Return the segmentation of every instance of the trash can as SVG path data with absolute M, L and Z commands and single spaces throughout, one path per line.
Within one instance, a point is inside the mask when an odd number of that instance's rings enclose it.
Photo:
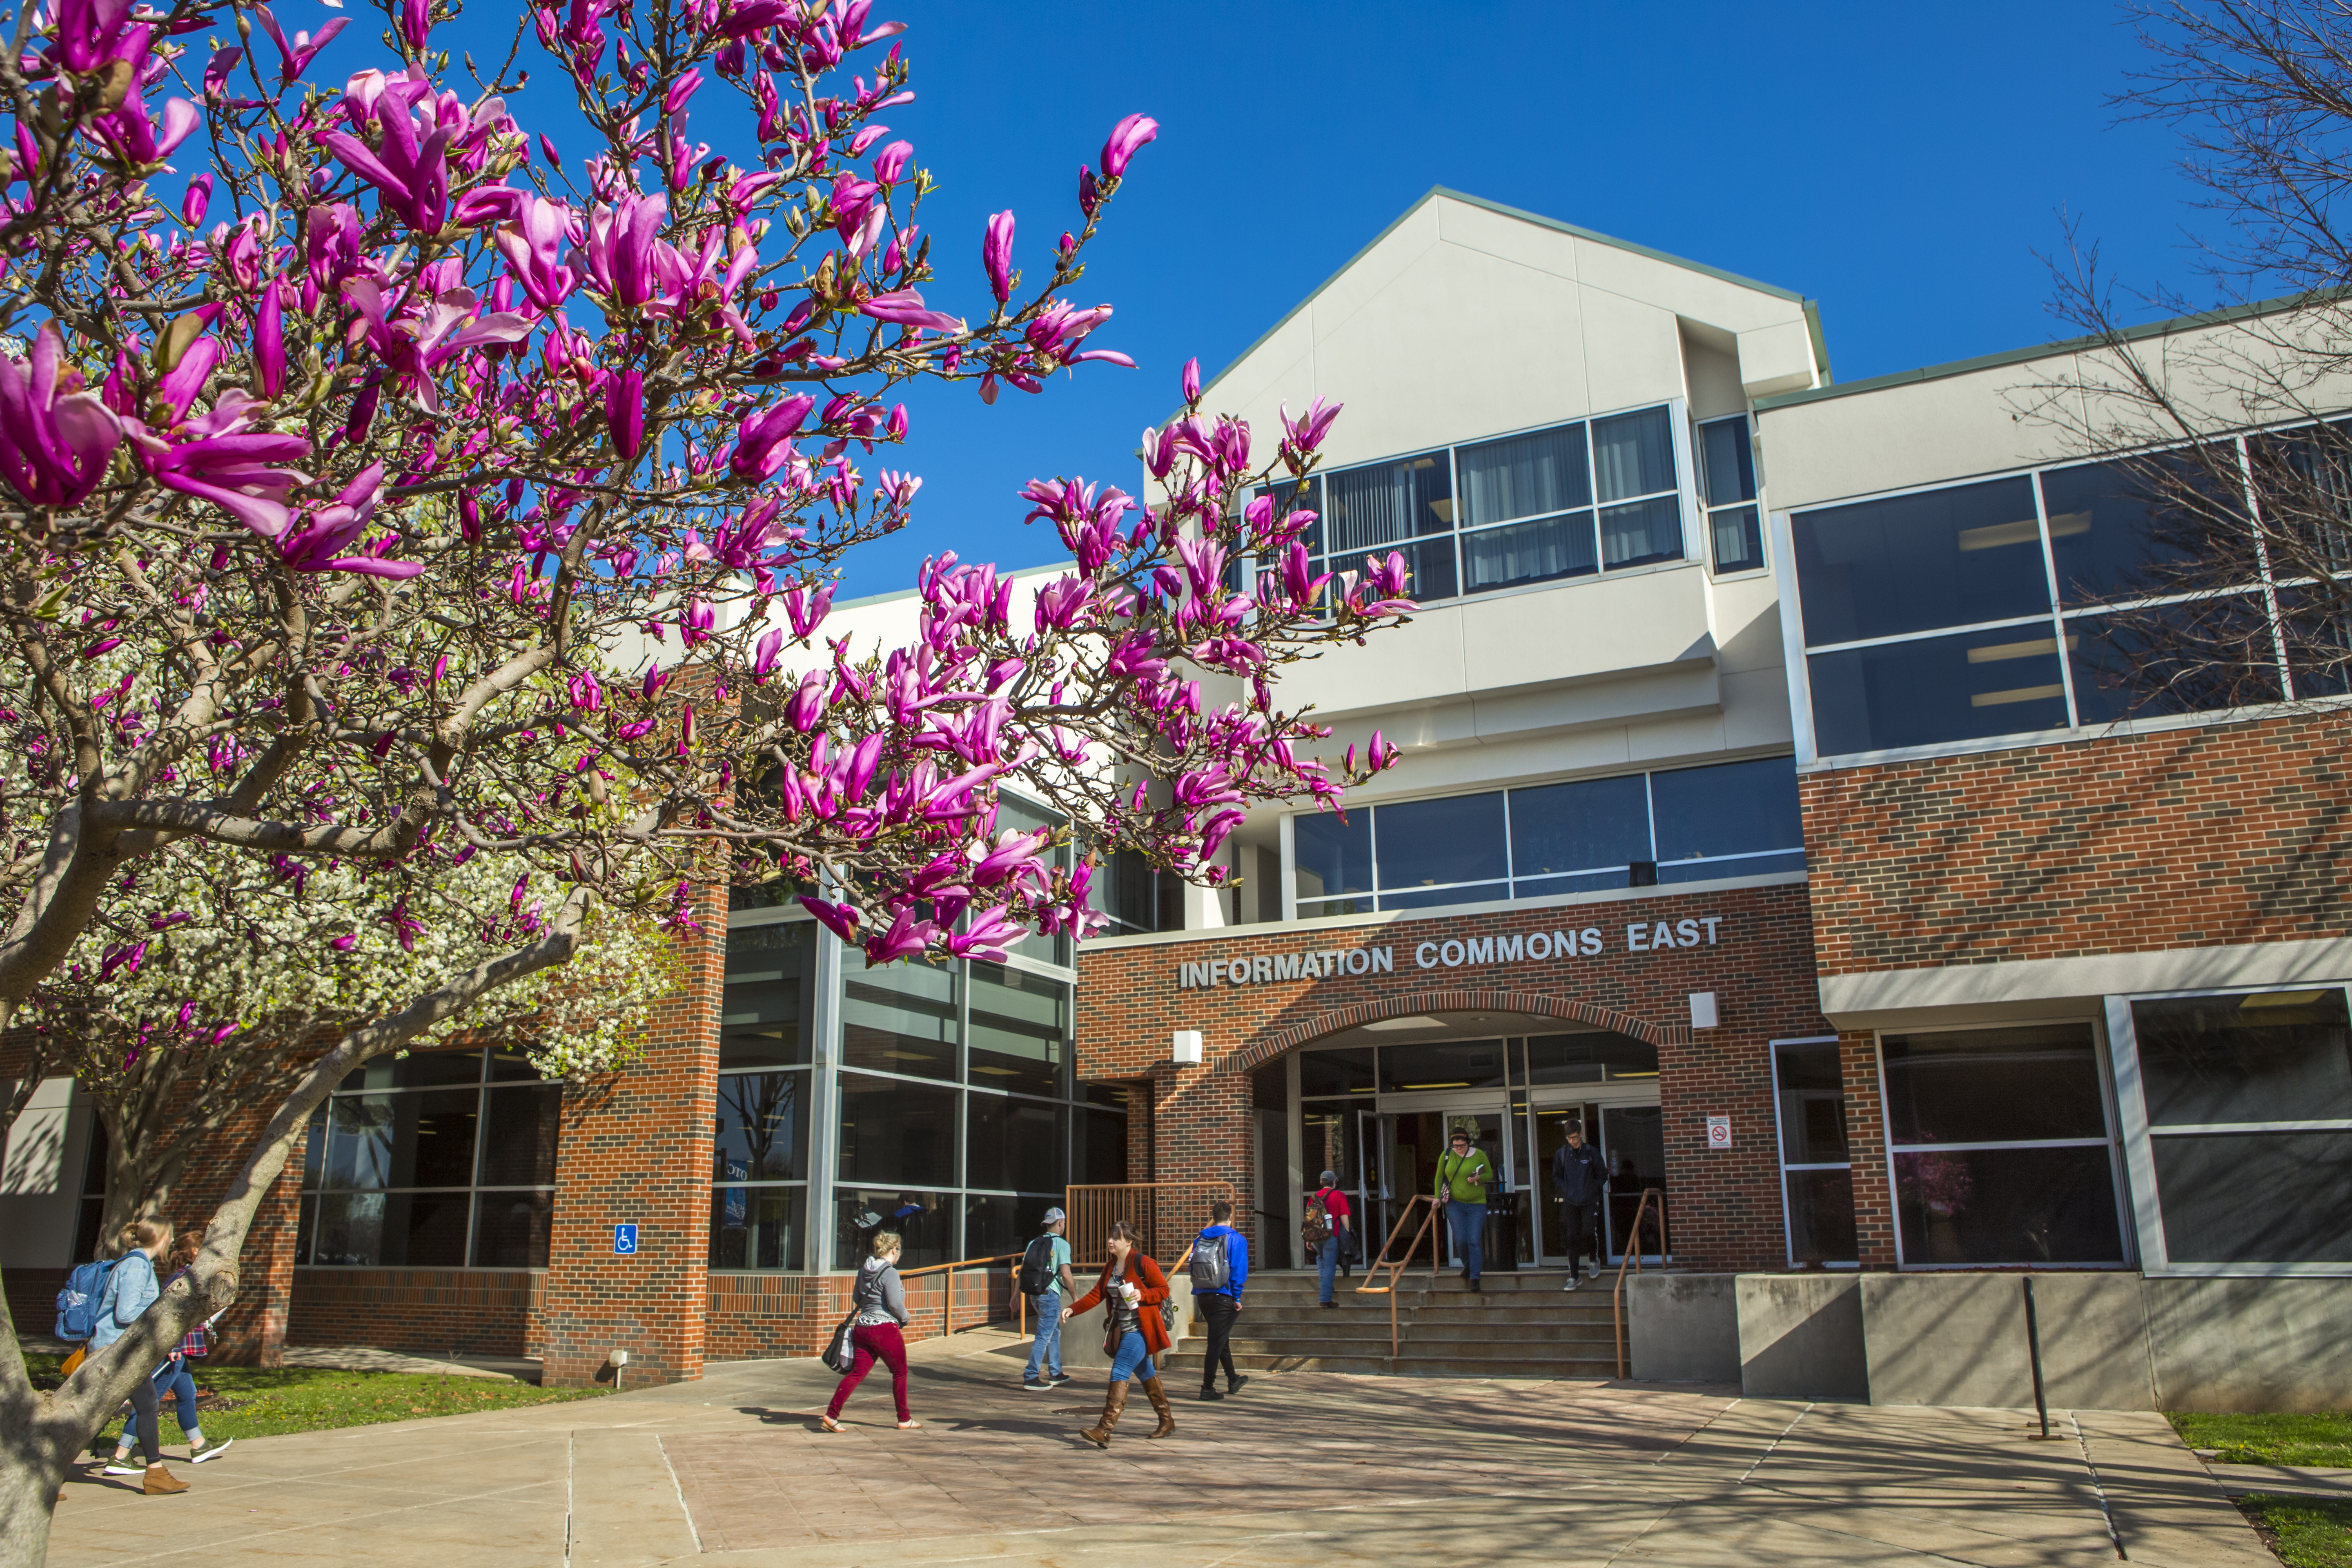
M 1519 1208 L 1523 1194 L 1498 1194 L 1489 1203 L 1482 1241 L 1484 1267 L 1489 1270 L 1517 1270 L 1519 1266 L 1518 1237 L 1521 1221 Z

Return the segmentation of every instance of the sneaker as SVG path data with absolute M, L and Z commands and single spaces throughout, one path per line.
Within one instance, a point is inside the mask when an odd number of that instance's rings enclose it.
M 1048 1374 L 1047 1382 L 1053 1385 L 1058 1385 L 1071 1381 L 1070 1375 L 1061 1371 L 1055 1371 Z
M 110 1476 L 144 1476 L 147 1468 L 142 1460 L 134 1457 L 130 1458 L 113 1458 L 109 1460 L 105 1466 L 102 1473 Z
M 1331 1300 L 1325 1300 L 1318 1303 L 1322 1308 L 1330 1309 L 1336 1307 L 1336 1302 Z
M 1228 1380 L 1226 1392 L 1229 1395 L 1238 1394 L 1250 1380 L 1246 1374 L 1237 1374 Z
M 1024 1379 L 1021 1386 L 1026 1392 L 1049 1392 L 1054 1385 L 1050 1381 L 1041 1380 Z
M 204 1463 L 218 1457 L 231 1447 L 236 1439 L 231 1438 L 207 1444 L 199 1448 L 191 1448 L 189 1462 L 193 1464 Z
M 1562 1288 L 1563 1291 L 1573 1291 L 1579 1289 L 1581 1280 L 1576 1276 L 1571 1275 Z
M 1473 1293 L 1483 1293 L 1480 1279 L 1473 1279 L 1468 1281 L 1468 1289 Z
M 1224 1394 L 1219 1392 L 1213 1384 L 1203 1386 L 1198 1396 L 1200 1400 L 1209 1402 L 1220 1401 L 1226 1397 Z

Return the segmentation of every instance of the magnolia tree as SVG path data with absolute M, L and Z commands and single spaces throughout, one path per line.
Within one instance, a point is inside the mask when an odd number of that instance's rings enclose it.
M 352 1063 L 408 1043 L 493 990 L 571 957 L 592 904 L 675 913 L 698 884 L 779 876 L 869 958 L 998 954 L 1028 931 L 1088 931 L 1088 858 L 1064 870 L 1046 834 L 997 830 L 996 790 L 1014 780 L 1066 810 L 1089 857 L 1122 848 L 1204 882 L 1222 840 L 1255 803 L 1336 800 L 1394 751 L 1318 760 L 1325 731 L 1276 699 L 1284 666 L 1392 623 L 1411 608 L 1398 556 L 1329 578 L 1309 569 L 1308 515 L 1252 496 L 1307 470 L 1336 410 L 1318 405 L 1265 435 L 1204 411 L 1188 366 L 1182 414 L 1143 438 L 1149 497 L 1071 477 L 1034 482 L 1024 498 L 1072 558 L 1021 613 L 994 571 L 942 555 L 921 573 L 919 634 L 906 647 L 858 655 L 824 627 L 841 552 L 908 521 L 919 482 L 890 455 L 909 435 L 897 387 L 918 377 L 1035 394 L 1055 372 L 1130 362 L 1094 342 L 1112 310 L 1075 297 L 1086 247 L 1157 124 L 1130 114 L 1078 174 L 1069 227 L 1024 249 L 1010 211 L 987 220 L 970 274 L 943 282 L 918 211 L 929 180 L 883 119 L 912 99 L 910 67 L 866 0 L 698 0 L 644 8 L 584 0 L 526 15 L 509 59 L 487 73 L 436 45 L 436 0 L 389 4 L 379 65 L 330 86 L 308 74 L 343 17 L 293 34 L 264 7 L 201 0 L 134 15 L 128 0 L 57 0 L 53 13 L 20 9 L 0 85 L 14 118 L 0 228 L 0 327 L 24 352 L 0 366 L 0 716 L 15 743 L 0 749 L 0 1026 L 81 950 L 122 879 L 173 850 L 438 874 L 468 852 L 537 867 L 567 889 L 541 933 L 344 1034 L 322 1058 L 280 1075 L 280 1099 L 185 1283 L 53 1395 L 34 1395 L 12 1344 L 0 1349 L 0 1563 L 37 1557 L 65 1460 L 187 1324 L 229 1298 L 251 1198 L 275 1179 L 310 1110 Z M 584 137 L 565 144 L 510 110 L 530 49 Z
M 20 1018 L 32 1059 L 22 1084 L 68 1074 L 91 1099 L 108 1141 L 101 1237 L 142 1215 L 167 1213 L 189 1156 L 242 1115 L 283 1097 L 289 1072 L 347 1028 L 385 1018 L 486 961 L 535 942 L 569 891 L 553 877 L 470 854 L 450 866 L 430 848 L 393 868 L 365 868 L 330 858 L 314 868 L 289 857 L 257 858 L 190 839 L 141 864 L 62 967 L 37 988 Z M 464 1033 L 520 1045 L 544 1074 L 578 1079 L 619 1066 L 642 1050 L 655 1005 L 683 981 L 673 937 L 652 921 L 602 906 L 590 910 L 571 963 L 538 971 L 427 1026 L 406 1043 L 428 1046 Z

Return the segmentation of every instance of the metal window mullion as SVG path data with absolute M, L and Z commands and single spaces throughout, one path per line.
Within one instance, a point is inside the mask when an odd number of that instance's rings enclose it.
M 1996 1152 L 2007 1150 L 2081 1147 L 2105 1147 L 2112 1141 L 2106 1136 L 2062 1139 L 1976 1141 L 1967 1142 L 1897 1144 L 1890 1142 L 1890 1149 L 1900 1154 L 1986 1152 Z
M 2352 1119 L 2315 1119 L 2251 1122 L 2165 1125 L 2151 1124 L 2148 1130 L 2150 1137 L 2238 1136 L 2352 1131 Z
M 2157 1183 L 2142 1075 L 2129 1000 L 2111 995 L 2105 1002 L 2109 1047 L 2109 1066 L 2115 1080 L 2116 1110 L 2141 1267 L 2169 1268 L 2168 1249 L 2162 1226 L 2160 1197 Z
M 1905 1266 L 1901 1209 L 1901 1188 L 1898 1184 L 1892 1130 L 1891 1106 L 1888 1097 L 1888 1081 L 1884 1055 L 1883 1031 L 1872 1030 L 1871 1047 L 1880 1101 L 1882 1141 L 1885 1152 L 1885 1176 L 1889 1199 L 1888 1219 L 1898 1269 Z
M 1649 860 L 1654 868 L 1658 862 L 1658 856 L 1653 774 L 1645 771 L 1643 774 L 1648 832 Z
M 2043 561 L 2055 650 L 2060 668 L 2069 729 L 2080 729 L 2081 721 L 2073 679 L 2066 627 L 2054 565 L 2054 548 L 2050 531 L 2041 470 L 2034 470 L 2029 477 L 2035 512 L 2038 541 Z
M 1803 651 L 1809 656 L 1834 654 L 1948 637 L 1964 636 L 1985 632 L 2052 625 L 2057 617 L 2047 610 L 2029 616 L 1964 624 L 1815 646 L 1806 646 Z
M 1466 559 L 1462 536 L 1466 510 L 1459 476 L 1456 446 L 1449 443 L 1445 448 L 1449 479 L 1449 493 L 1453 514 L 1448 529 L 1447 547 L 1454 557 L 1454 592 L 1457 598 L 1467 593 Z
M 1786 1163 L 1786 1137 L 1778 1067 L 1781 1047 L 1778 1042 L 1768 1045 L 1768 1064 L 1771 1069 L 1772 1095 L 1775 1126 L 1775 1153 L 1780 1168 L 1780 1204 L 1783 1224 L 1783 1255 L 1791 1265 L 1797 1262 L 1793 1250 L 1793 1233 L 1786 1177 L 1791 1167 Z
M 1690 525 L 1696 518 L 1705 529 L 1705 507 L 1697 492 L 1696 455 L 1686 398 L 1671 398 L 1667 404 L 1671 449 L 1678 469 L 1673 492 L 1678 500 L 1678 532 L 1683 535 L 1680 559 L 1692 560 Z M 1706 557 L 1703 555 L 1700 563 L 1705 565 Z
M 2246 438 L 2242 435 L 2233 439 L 2243 498 L 2249 512 L 2249 523 L 2256 551 L 2258 570 L 2284 701 L 2294 700 L 2292 670 L 2286 650 L 2283 622 L 2270 563 L 2260 501 L 2253 483 Z
M 1378 817 L 1378 807 L 1367 805 L 1365 809 L 1367 816 L 1368 855 L 1370 862 L 1369 876 L 1369 894 L 1375 901 L 1375 908 L 1381 889 Z

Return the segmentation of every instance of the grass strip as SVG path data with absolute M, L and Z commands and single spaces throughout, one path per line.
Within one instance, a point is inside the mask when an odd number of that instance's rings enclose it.
M 2352 1500 L 2254 1493 L 2235 1500 L 2268 1546 L 2288 1568 L 2352 1568 Z
M 2325 1411 L 2309 1413 L 2169 1413 L 2168 1419 L 2189 1447 L 2217 1450 L 2214 1462 L 2326 1468 L 2352 1468 L 2352 1411 Z

